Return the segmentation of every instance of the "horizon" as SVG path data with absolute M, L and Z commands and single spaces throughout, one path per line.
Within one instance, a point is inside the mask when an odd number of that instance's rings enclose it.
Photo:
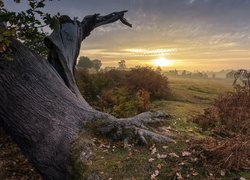
M 128 67 L 149 65 L 156 66 L 160 65 L 163 70 L 178 69 L 185 69 L 190 71 L 199 70 L 204 71 L 211 70 L 218 71 L 224 69 L 250 69 L 249 51 L 250 47 L 250 0 L 244 0 L 240 1 L 236 0 L 178 0 L 174 1 L 166 0 L 130 0 L 126 1 L 118 0 L 110 0 L 106 1 L 94 0 L 86 0 L 83 4 L 78 0 L 67 1 L 64 0 L 48 2 L 44 9 L 47 12 L 54 14 L 58 12 L 69 15 L 71 18 L 76 17 L 80 20 L 85 16 L 96 13 L 100 13 L 103 15 L 116 11 L 123 10 L 128 10 L 125 16 L 132 24 L 133 28 L 126 27 L 120 23 L 116 23 L 98 28 L 83 42 L 79 56 L 86 56 L 92 59 L 100 59 L 104 66 L 116 66 L 117 62 L 124 59 Z M 6 7 L 15 10 L 20 10 L 25 9 L 25 3 L 17 4 L 10 1 L 4 0 Z

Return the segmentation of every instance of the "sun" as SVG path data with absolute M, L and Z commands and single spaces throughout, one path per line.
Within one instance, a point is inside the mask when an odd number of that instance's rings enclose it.
M 171 60 L 168 59 L 163 57 L 160 57 L 160 58 L 153 60 L 152 64 L 153 63 L 156 67 L 157 66 L 163 67 L 168 66 L 172 63 Z

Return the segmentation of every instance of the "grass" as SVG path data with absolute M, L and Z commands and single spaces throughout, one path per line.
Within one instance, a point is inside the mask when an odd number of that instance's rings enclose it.
M 205 134 L 200 132 L 200 131 L 196 124 L 193 123 L 192 120 L 195 116 L 203 112 L 203 110 L 209 107 L 213 103 L 214 99 L 218 97 L 218 95 L 228 91 L 232 90 L 232 83 L 230 80 L 222 79 L 196 79 L 177 77 L 173 77 L 169 76 L 169 83 L 172 94 L 171 100 L 165 101 L 155 101 L 154 103 L 155 109 L 163 110 L 167 112 L 172 115 L 173 119 L 171 125 L 177 130 L 181 132 L 187 133 L 189 135 L 202 136 Z
M 98 174 L 101 178 L 102 179 L 106 179 L 110 178 L 117 179 L 122 179 L 136 177 L 142 177 L 150 171 L 150 165 L 146 165 L 148 164 L 148 159 L 147 159 L 150 152 L 148 151 L 144 148 L 139 147 L 135 147 L 128 149 L 124 149 L 121 144 L 113 143 L 110 148 L 101 148 L 96 151 L 96 155 L 93 161 L 93 165 L 89 167 L 89 174 L 94 173 Z M 110 142 L 105 142 L 108 143 Z
M 176 101 L 203 104 L 208 104 L 212 103 L 215 98 L 220 94 L 226 92 L 224 91 L 232 90 L 232 84 L 231 80 L 223 79 L 195 79 L 187 78 L 173 77 L 169 77 L 170 84 L 170 88 L 173 92 L 173 96 L 172 99 Z
M 106 148 L 98 148 L 95 158 L 93 160 L 93 164 L 89 167 L 88 174 L 96 174 L 102 179 L 133 179 L 133 178 L 138 180 L 143 179 L 150 179 L 151 175 L 157 170 L 161 171 L 158 177 L 160 179 L 172 178 L 171 177 L 175 176 L 175 172 L 180 172 L 184 175 L 188 175 L 190 168 L 189 170 L 185 169 L 185 165 L 179 166 L 182 162 L 188 163 L 191 158 L 186 158 L 181 157 L 183 149 L 187 148 L 187 143 L 182 139 L 177 140 L 179 143 L 162 144 L 158 144 L 154 145 L 156 149 L 156 153 L 152 154 L 152 145 L 146 147 L 138 146 L 133 146 L 129 148 L 124 148 L 121 143 L 113 143 L 106 140 L 105 139 L 101 140 L 99 138 L 97 145 L 104 144 Z M 163 159 L 157 158 L 157 154 L 162 155 L 172 153 L 176 153 L 180 157 Z M 198 179 L 203 176 L 199 174 L 195 175 Z M 199 171 L 194 168 L 190 171 Z M 148 161 L 153 158 L 152 162 Z

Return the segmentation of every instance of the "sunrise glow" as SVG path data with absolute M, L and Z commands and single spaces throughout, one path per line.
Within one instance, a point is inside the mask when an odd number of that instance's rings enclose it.
M 152 61 L 152 62 L 154 66 L 158 66 L 163 67 L 170 66 L 172 64 L 171 60 L 168 59 L 163 57 L 161 57 L 159 58 Z

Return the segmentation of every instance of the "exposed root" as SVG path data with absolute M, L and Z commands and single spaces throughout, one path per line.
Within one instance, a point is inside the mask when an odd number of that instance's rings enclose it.
M 161 111 L 156 111 L 158 112 L 149 112 L 143 113 L 131 118 L 121 119 L 113 121 L 112 121 L 107 125 L 96 128 L 98 132 L 109 137 L 110 137 L 115 140 L 124 140 L 126 144 L 127 143 L 131 141 L 137 141 L 142 144 L 146 145 L 151 140 L 157 142 L 175 142 L 174 140 L 169 137 L 162 135 L 159 134 L 149 130 L 149 129 L 146 125 L 150 123 L 156 123 L 165 121 L 169 116 L 169 115 Z
M 141 139 L 146 140 L 146 138 L 152 139 L 153 141 L 160 142 L 174 142 L 176 141 L 172 139 L 172 138 L 158 134 L 151 131 L 142 129 L 138 129 L 138 135 L 139 135 Z M 146 143 L 147 145 L 147 141 L 143 141 L 145 145 Z

